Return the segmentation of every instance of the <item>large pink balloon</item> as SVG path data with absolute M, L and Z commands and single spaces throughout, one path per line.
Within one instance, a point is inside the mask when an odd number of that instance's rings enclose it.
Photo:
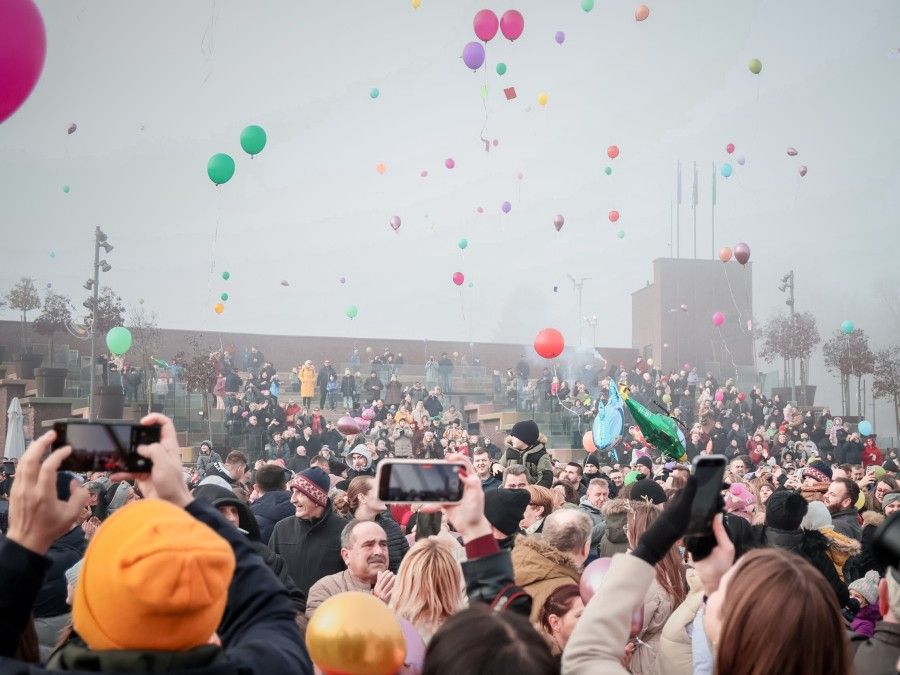
M 362 411 L 361 418 L 367 421 L 372 421 L 375 417 L 375 413 L 372 408 L 368 408 Z
M 734 257 L 741 265 L 745 265 L 749 260 L 751 253 L 750 247 L 745 243 L 741 242 L 734 246 Z
M 455 272 L 452 277 L 452 280 L 455 285 L 460 286 L 464 283 L 464 276 L 462 272 Z
M 30 95 L 42 71 L 46 54 L 46 35 L 43 21 L 39 11 L 32 0 L 0 0 L 0 124 L 12 115 Z
M 524 29 L 524 18 L 520 12 L 516 10 L 507 10 L 502 16 L 500 20 L 500 29 L 504 36 L 511 41 L 513 41 L 520 37 Z
M 409 621 L 402 617 L 398 616 L 397 618 L 401 626 L 406 644 L 406 655 L 403 668 L 400 670 L 398 675 L 418 675 L 422 672 L 426 650 L 426 645 L 418 632 Z
M 602 582 L 610 566 L 612 558 L 604 557 L 593 561 L 583 570 L 579 586 L 582 600 L 586 605 L 595 594 Z M 636 637 L 643 629 L 643 603 L 637 606 L 633 612 L 630 630 L 630 638 Z
M 359 424 L 355 419 L 349 416 L 342 416 L 337 423 L 337 428 L 340 433 L 344 435 L 355 435 L 361 432 Z
M 719 327 L 723 325 L 725 321 L 725 315 L 721 312 L 715 312 L 712 317 L 712 322 L 714 326 Z
M 488 42 L 496 35 L 499 25 L 499 21 L 495 13 L 488 9 L 483 9 L 476 13 L 473 22 L 474 31 L 477 37 L 484 42 Z

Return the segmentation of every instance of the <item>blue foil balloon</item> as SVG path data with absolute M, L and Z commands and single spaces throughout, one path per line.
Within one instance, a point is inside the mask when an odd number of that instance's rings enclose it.
M 624 404 L 620 396 L 615 382 L 610 382 L 609 400 L 606 405 L 599 409 L 592 427 L 592 438 L 598 450 L 613 448 L 610 452 L 610 456 L 614 461 L 618 461 L 617 453 L 613 447 L 622 437 L 624 422 Z

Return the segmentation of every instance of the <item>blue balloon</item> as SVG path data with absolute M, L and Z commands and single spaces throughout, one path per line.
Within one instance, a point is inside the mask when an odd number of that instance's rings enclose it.
M 621 439 L 624 425 L 624 404 L 620 396 L 615 382 L 611 381 L 609 399 L 606 405 L 599 409 L 592 427 L 592 438 L 598 450 L 604 450 L 612 447 Z M 617 453 L 613 447 L 610 453 L 612 460 L 618 461 Z
M 727 178 L 731 176 L 733 172 L 733 168 L 731 164 L 726 163 L 721 166 L 721 173 L 723 177 Z
M 855 330 L 855 326 L 853 322 L 849 320 L 844 320 L 841 324 L 840 329 L 843 334 L 848 335 L 852 334 Z
M 873 433 L 873 428 L 871 422 L 863 420 L 858 423 L 858 430 L 861 436 L 871 436 Z

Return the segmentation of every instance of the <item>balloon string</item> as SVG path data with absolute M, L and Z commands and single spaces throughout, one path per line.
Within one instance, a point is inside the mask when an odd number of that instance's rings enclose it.
M 738 326 L 742 334 L 747 332 L 744 328 L 744 320 L 739 306 L 737 305 L 736 300 L 730 281 L 727 270 L 729 264 L 723 264 L 723 271 L 732 301 L 733 304 L 738 314 L 739 325 Z
M 460 302 L 461 312 L 462 318 L 465 323 L 466 320 L 466 316 L 464 304 L 464 301 L 462 293 L 462 288 L 460 284 L 459 291 Z
M 719 333 L 725 353 L 727 353 L 735 372 L 735 381 L 739 380 L 738 369 L 733 354 L 730 349 L 725 339 L 724 334 L 721 328 L 722 327 L 718 327 Z

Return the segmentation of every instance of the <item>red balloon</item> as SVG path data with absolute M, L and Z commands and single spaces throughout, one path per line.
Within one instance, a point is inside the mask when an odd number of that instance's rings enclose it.
M 619 154 L 619 149 L 617 145 L 610 145 L 607 150 L 607 154 L 610 159 L 615 159 Z
M 617 222 L 619 219 L 620 215 L 618 211 L 614 210 L 613 210 L 609 212 L 608 216 L 610 221 L 613 222 Z
M 46 54 L 46 36 L 44 24 L 40 12 L 32 0 L 3 0 L 0 4 L 0 75 L 0 123 L 12 115 L 21 106 L 31 93 L 42 71 Z
M 537 354 L 547 359 L 552 359 L 557 357 L 563 352 L 565 345 L 564 337 L 558 330 L 551 328 L 545 328 L 537 334 L 534 343 L 534 348 Z
M 735 149 L 735 145 L 732 143 L 728 143 L 726 146 L 726 151 L 729 155 L 733 153 Z
M 714 326 L 719 327 L 723 325 L 725 321 L 725 315 L 721 312 L 715 312 L 712 317 L 712 322 Z
M 513 41 L 520 37 L 524 29 L 524 18 L 520 12 L 516 10 L 507 10 L 502 16 L 500 20 L 500 29 L 504 36 L 511 41 Z
M 749 260 L 751 253 L 750 247 L 745 243 L 740 243 L 734 246 L 734 257 L 741 265 L 745 265 Z
M 582 443 L 583 443 L 583 447 L 588 454 L 591 454 L 597 451 L 597 448 L 594 442 L 593 437 L 592 431 L 588 430 L 583 436 Z
M 455 272 L 452 277 L 452 280 L 455 285 L 460 286 L 463 284 L 465 279 L 463 273 L 459 272 Z
M 483 9 L 476 13 L 473 22 L 474 31 L 477 37 L 484 42 L 488 42 L 496 35 L 499 25 L 499 21 L 495 13 L 488 9 Z
M 337 423 L 337 428 L 340 433 L 346 436 L 359 434 L 361 430 L 359 423 L 353 418 L 349 416 L 342 416 Z

